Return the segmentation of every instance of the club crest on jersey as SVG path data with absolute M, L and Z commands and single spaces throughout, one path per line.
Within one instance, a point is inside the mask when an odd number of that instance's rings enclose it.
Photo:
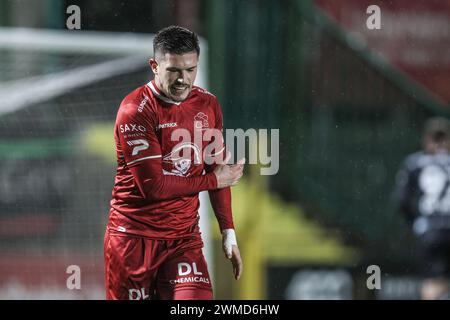
M 194 123 L 195 129 L 205 130 L 205 129 L 209 128 L 208 117 L 205 113 L 201 112 L 200 112 L 196 114 L 194 118 Z
M 176 145 L 171 152 L 163 157 L 163 162 L 171 164 L 173 167 L 172 171 L 168 171 L 163 169 L 163 173 L 167 175 L 189 176 L 188 172 L 191 167 L 193 159 L 196 164 L 201 163 L 200 155 L 201 153 L 199 148 L 195 143 L 187 142 Z

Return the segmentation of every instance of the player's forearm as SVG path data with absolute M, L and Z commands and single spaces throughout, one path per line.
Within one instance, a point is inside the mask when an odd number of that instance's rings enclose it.
M 202 191 L 211 190 L 217 188 L 217 181 L 214 173 L 210 173 L 201 176 L 183 177 L 159 174 L 150 178 L 144 178 L 148 176 L 137 168 L 130 168 L 142 194 L 147 200 L 154 201 L 166 200 L 196 194 Z
M 234 229 L 233 219 L 232 215 L 231 196 L 231 188 L 227 186 L 227 188 L 212 190 L 209 191 L 209 195 L 211 204 L 219 224 L 220 230 L 222 231 L 226 229 Z
M 201 176 L 189 177 L 169 176 L 161 175 L 158 180 L 149 181 L 146 188 L 146 197 L 153 200 L 161 200 L 196 194 L 202 191 L 214 189 L 217 187 L 217 181 L 214 172 L 206 175 Z

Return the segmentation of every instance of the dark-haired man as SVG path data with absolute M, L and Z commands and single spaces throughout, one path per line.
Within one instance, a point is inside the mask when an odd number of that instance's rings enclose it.
M 450 260 L 450 148 L 450 126 L 448 120 L 441 118 L 431 118 L 426 122 L 422 141 L 424 150 L 413 154 L 406 158 L 402 167 L 397 175 L 397 183 L 396 198 L 400 211 L 410 223 L 417 238 L 421 257 L 424 280 L 422 285 L 421 294 L 422 299 L 427 300 L 441 299 L 449 292 Z
M 198 37 L 193 31 L 177 26 L 171 26 L 158 32 L 153 40 L 154 56 L 149 62 L 155 79 L 127 95 L 119 107 L 115 127 L 115 135 L 118 165 L 104 245 L 107 299 L 212 299 L 212 288 L 205 259 L 202 253 L 203 244 L 199 229 L 199 192 L 207 190 L 223 236 L 223 247 L 226 255 L 232 262 L 235 278 L 239 280 L 242 270 L 242 263 L 235 235 L 231 209 L 231 198 L 230 187 L 236 184 L 243 174 L 243 160 L 234 165 L 227 165 L 229 153 L 225 156 L 222 134 L 222 111 L 214 95 L 194 85 L 200 51 Z

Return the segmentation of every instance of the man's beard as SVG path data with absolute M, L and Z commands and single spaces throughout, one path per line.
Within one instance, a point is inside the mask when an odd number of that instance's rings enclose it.
M 185 100 L 189 94 L 190 90 L 190 86 L 186 85 L 180 85 L 174 84 L 169 87 L 170 98 L 175 101 L 180 102 Z M 182 90 L 177 90 L 180 89 Z

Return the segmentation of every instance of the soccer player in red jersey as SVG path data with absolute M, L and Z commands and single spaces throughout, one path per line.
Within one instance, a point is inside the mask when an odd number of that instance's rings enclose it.
M 235 277 L 239 280 L 242 270 L 242 263 L 235 235 L 232 216 L 230 187 L 236 184 L 243 173 L 244 159 L 233 165 L 226 164 L 230 157 L 223 144 L 222 129 L 222 111 L 214 95 L 194 85 L 200 49 L 197 34 L 187 29 L 175 25 L 158 31 L 153 41 L 154 57 L 148 61 L 155 77 L 152 81 L 128 94 L 119 106 L 115 127 L 115 136 L 118 166 L 112 196 L 109 218 L 104 240 L 106 299 L 213 299 L 211 283 L 205 259 L 202 252 L 203 244 L 199 229 L 199 192 L 208 190 L 210 198 L 223 238 L 223 247 L 226 257 L 231 260 Z

